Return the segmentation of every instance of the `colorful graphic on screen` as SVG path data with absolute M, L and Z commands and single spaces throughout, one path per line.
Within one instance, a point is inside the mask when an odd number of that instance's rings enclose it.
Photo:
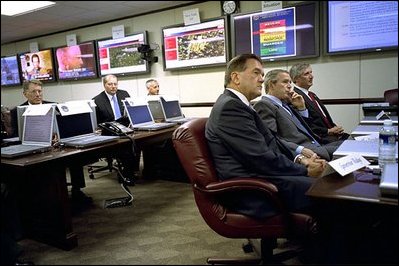
M 73 80 L 93 78 L 97 77 L 95 48 L 94 42 L 89 42 L 76 45 L 56 48 L 55 53 L 58 72 L 58 80 Z
M 296 56 L 295 17 L 295 7 L 290 8 L 267 12 L 253 15 L 251 19 L 252 31 L 253 52 L 262 58 Z
M 27 80 L 36 79 L 44 81 L 55 81 L 53 60 L 52 49 L 47 49 L 49 50 L 44 50 L 32 53 L 28 53 L 20 54 L 19 57 L 22 73 L 22 77 L 23 81 Z
M 101 75 L 116 74 L 139 73 L 149 72 L 149 67 L 147 61 L 143 59 L 141 53 L 138 52 L 138 48 L 143 44 L 146 44 L 146 33 L 144 32 L 121 38 L 115 39 L 101 40 L 97 42 L 98 48 L 99 65 L 100 65 L 99 71 Z
M 18 65 L 17 57 L 15 54 L 14 56 L 2 57 L 1 60 L 1 85 L 4 86 L 20 85 L 21 83 Z
M 187 26 L 178 26 L 166 28 L 163 29 L 164 57 L 164 69 L 172 69 L 192 67 L 221 64 L 226 63 L 227 59 L 226 52 L 226 41 L 225 22 L 224 18 Z

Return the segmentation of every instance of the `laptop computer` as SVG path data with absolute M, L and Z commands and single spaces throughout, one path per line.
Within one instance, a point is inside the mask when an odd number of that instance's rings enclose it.
M 148 105 L 150 109 L 151 113 L 153 117 L 154 121 L 159 122 L 163 122 L 165 121 L 165 117 L 163 112 L 162 105 L 159 98 L 156 100 L 148 100 Z
M 396 164 L 385 164 L 382 172 L 381 181 L 379 185 L 380 191 L 383 196 L 398 196 L 398 163 L 394 163 Z
M 1 148 L 1 157 L 8 158 L 13 158 L 26 155 L 43 152 L 50 150 L 52 142 L 54 121 L 55 109 L 54 107 L 51 107 L 48 112 L 44 115 L 35 115 L 23 116 L 24 122 L 22 137 L 22 144 L 5 147 Z
M 60 115 L 56 115 L 57 129 L 59 139 L 59 143 L 69 147 L 82 148 L 90 147 L 96 145 L 113 141 L 119 138 L 118 136 L 107 136 L 99 135 L 95 133 L 95 126 L 93 122 L 92 117 L 90 113 L 77 113 L 79 114 L 67 115 L 64 116 Z
M 193 119 L 194 118 L 189 118 L 184 116 L 182 112 L 180 104 L 178 100 L 173 100 L 167 101 L 162 97 L 160 97 L 161 104 L 165 119 L 166 122 L 172 122 L 180 124 L 182 124 L 189 121 Z
M 23 114 L 26 110 L 29 105 L 25 105 L 21 106 L 17 106 L 17 120 L 18 134 L 19 140 L 22 140 L 23 129 L 24 127 L 24 119 Z
M 365 141 L 349 140 L 345 140 L 338 148 L 333 154 L 333 157 L 336 158 L 342 157 L 353 153 L 359 154 L 365 158 L 374 159 L 378 159 L 379 147 L 379 145 L 378 140 L 372 141 Z M 396 160 L 398 157 L 398 144 L 396 141 Z
M 148 104 L 138 105 L 131 105 L 125 102 L 124 101 L 125 108 L 131 124 L 134 129 L 139 130 L 158 130 L 166 128 L 172 127 L 176 124 L 172 123 L 163 123 L 165 122 L 156 123 L 153 118 L 150 110 Z

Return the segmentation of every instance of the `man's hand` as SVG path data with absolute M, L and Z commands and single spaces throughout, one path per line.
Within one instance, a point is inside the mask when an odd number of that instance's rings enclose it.
M 343 127 L 339 126 L 335 126 L 329 129 L 328 130 L 328 135 L 340 135 L 344 133 L 344 131 Z
M 310 158 L 314 155 L 316 155 L 317 159 L 318 157 L 318 155 L 310 149 L 306 148 L 303 148 L 301 152 L 301 154 L 308 158 Z
M 299 94 L 295 92 L 293 92 L 291 96 L 291 103 L 296 109 L 301 111 L 306 109 L 305 101 L 304 101 L 303 97 Z
M 318 159 L 316 154 L 309 158 L 304 158 L 301 160 L 301 164 L 305 165 L 307 167 L 308 173 L 307 175 L 311 177 L 320 177 L 325 168 L 327 163 L 324 159 Z

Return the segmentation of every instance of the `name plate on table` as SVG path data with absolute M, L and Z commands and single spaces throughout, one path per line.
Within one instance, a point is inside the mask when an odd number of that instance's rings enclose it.
M 322 176 L 325 176 L 335 172 L 337 172 L 342 176 L 344 176 L 355 171 L 360 169 L 370 164 L 367 160 L 360 155 L 358 154 L 352 154 L 345 156 L 335 160 L 328 162 L 325 170 L 323 171 Z

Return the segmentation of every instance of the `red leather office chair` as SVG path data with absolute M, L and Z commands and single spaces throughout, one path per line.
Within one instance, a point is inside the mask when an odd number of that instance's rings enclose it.
M 384 91 L 384 98 L 385 102 L 389 102 L 390 105 L 398 105 L 398 88 L 394 89 L 391 89 Z
M 250 178 L 239 178 L 222 181 L 218 180 L 208 145 L 205 136 L 205 124 L 208 118 L 198 118 L 182 125 L 174 131 L 172 139 L 179 158 L 191 182 L 194 195 L 197 206 L 203 218 L 210 228 L 220 235 L 229 238 L 261 239 L 261 258 L 249 261 L 238 259 L 234 259 L 208 258 L 207 262 L 211 264 L 224 264 L 269 263 L 275 261 L 275 256 L 273 256 L 273 250 L 276 246 L 277 238 L 284 238 L 296 236 L 303 236 L 316 230 L 315 222 L 310 216 L 297 213 L 287 213 L 282 203 L 277 195 L 278 190 L 273 184 L 268 182 L 264 179 Z M 258 220 L 242 214 L 231 211 L 219 203 L 219 199 L 226 193 L 230 193 L 243 190 L 252 191 L 262 191 L 278 211 L 277 215 L 262 220 Z

